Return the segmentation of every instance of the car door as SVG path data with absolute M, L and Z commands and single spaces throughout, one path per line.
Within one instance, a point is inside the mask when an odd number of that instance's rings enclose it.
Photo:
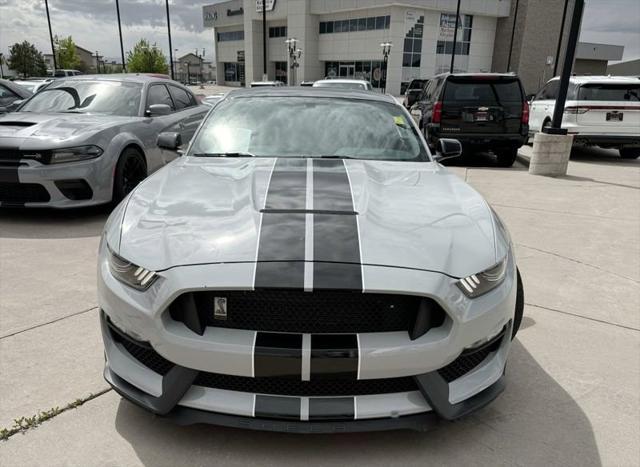
M 559 80 L 552 80 L 545 85 L 538 93 L 531 104 L 529 126 L 531 133 L 540 132 L 547 118 L 552 118 L 559 87 Z
M 144 142 L 147 151 L 148 161 L 148 172 L 151 173 L 178 156 L 177 152 L 162 149 L 157 147 L 157 138 L 160 132 L 180 132 L 175 113 L 175 105 L 167 87 L 164 83 L 153 83 L 148 86 L 145 107 L 145 114 L 149 120 L 152 130 L 146 133 L 146 138 Z M 171 109 L 171 113 L 164 115 L 149 116 L 148 113 L 150 106 L 157 104 L 163 104 L 168 105 Z
M 201 121 L 209 109 L 203 106 L 199 106 L 195 97 L 192 93 L 185 89 L 176 85 L 170 84 L 168 86 L 177 111 L 172 115 L 174 119 L 174 126 L 176 124 L 181 135 L 184 147 L 189 143 Z

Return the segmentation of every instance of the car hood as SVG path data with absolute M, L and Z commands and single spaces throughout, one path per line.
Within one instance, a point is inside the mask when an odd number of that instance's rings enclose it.
M 357 242 L 354 247 L 360 249 L 360 263 L 365 264 L 435 271 L 458 277 L 474 274 L 495 264 L 504 248 L 497 248 L 492 211 L 482 197 L 467 184 L 436 163 L 348 160 L 343 163 L 348 178 L 349 206 L 344 212 L 324 212 L 322 227 L 326 235 L 315 234 L 315 251 L 334 248 L 336 240 L 332 234 L 343 235 L 338 224 L 333 228 L 331 222 L 357 213 Z M 206 158 L 184 157 L 168 165 L 146 180 L 131 194 L 126 205 L 115 212 L 107 232 L 107 240 L 111 248 L 129 261 L 149 269 L 160 271 L 174 266 L 231 262 L 256 262 L 259 248 L 267 248 L 260 234 L 263 218 L 273 214 L 262 213 L 267 195 L 275 190 L 274 185 L 284 183 L 274 175 L 275 160 L 266 158 Z M 271 260 L 305 261 L 305 252 L 295 247 L 299 239 L 291 228 L 284 225 L 274 231 L 283 236 L 279 250 L 272 254 Z M 315 181 L 313 205 L 316 210 L 335 194 L 331 185 L 323 192 L 317 185 L 323 181 L 321 177 Z M 294 208 L 295 187 L 287 186 L 292 196 L 285 197 L 282 206 Z
M 103 115 L 64 113 L 47 113 L 15 112 L 0 116 L 0 138 L 17 138 L 48 141 L 73 139 L 90 133 L 94 133 L 132 120 L 136 117 L 126 117 Z

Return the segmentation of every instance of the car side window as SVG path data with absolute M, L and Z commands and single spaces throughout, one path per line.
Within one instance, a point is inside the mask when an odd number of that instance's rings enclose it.
M 185 90 L 176 86 L 169 86 L 170 92 L 174 102 L 175 102 L 176 110 L 180 110 L 196 105 L 193 101 L 192 96 Z
M 12 91 L 2 85 L 0 85 L 0 106 L 5 106 L 11 104 L 14 100 L 19 99 L 19 96 L 18 96 Z
M 559 80 L 555 80 L 550 82 L 540 91 L 536 97 L 536 100 L 554 100 L 557 98 L 559 87 Z
M 165 85 L 161 84 L 150 86 L 147 95 L 147 103 L 146 108 L 148 109 L 151 105 L 160 104 L 164 104 L 169 105 L 172 110 L 175 110 L 175 107 L 170 95 Z

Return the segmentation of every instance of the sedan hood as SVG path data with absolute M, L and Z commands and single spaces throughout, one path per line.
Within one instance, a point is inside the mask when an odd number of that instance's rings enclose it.
M 364 264 L 435 271 L 459 278 L 493 266 L 497 262 L 493 217 L 490 209 L 481 196 L 460 179 L 435 163 L 349 160 L 311 161 L 297 159 L 297 168 L 281 169 L 282 159 L 254 158 L 206 158 L 184 157 L 165 167 L 141 184 L 131 195 L 125 208 L 114 213 L 122 222 L 111 222 L 106 235 L 112 249 L 128 260 L 146 268 L 157 271 L 181 265 L 233 262 L 253 262 L 264 257 L 264 249 L 273 248 L 268 261 L 305 261 L 305 229 L 286 222 L 296 216 L 312 214 L 316 220 L 313 252 L 334 251 L 341 238 L 348 238 L 346 217 L 358 219 L 353 224 L 354 240 L 349 248 L 360 249 L 355 261 Z M 332 162 L 332 166 L 344 172 L 344 193 L 337 192 L 340 180 L 318 170 L 315 162 Z M 275 219 L 281 215 L 282 224 L 269 225 L 271 240 L 265 241 L 266 218 Z
M 48 113 L 16 112 L 0 116 L 0 138 L 27 138 L 32 140 L 53 141 L 71 139 L 100 131 L 110 127 L 122 124 L 133 119 L 135 117 L 122 117 L 116 116 L 67 113 Z

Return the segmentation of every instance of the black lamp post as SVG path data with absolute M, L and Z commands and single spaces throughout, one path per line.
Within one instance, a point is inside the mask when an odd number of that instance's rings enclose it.
M 385 42 L 380 44 L 382 49 L 383 57 L 383 61 L 382 84 L 382 93 L 386 93 L 387 74 L 388 62 L 388 57 L 391 51 L 393 44 L 390 42 Z
M 119 0 L 116 0 L 116 8 L 118 25 L 121 54 L 122 66 L 122 73 L 126 72 L 126 66 L 124 50 L 123 45 L 123 39 L 121 26 L 121 22 L 119 4 Z
M 55 71 L 57 68 L 57 64 L 55 50 L 53 37 L 52 32 L 50 17 L 48 2 L 48 0 L 45 0 L 45 5 L 48 25 L 51 47 L 52 47 L 53 61 L 53 70 L 55 76 Z
M 168 31 L 169 53 L 170 62 L 171 80 L 175 79 L 174 76 L 173 52 L 171 35 L 170 18 L 169 5 L 168 0 L 165 0 L 166 7 L 167 25 Z
M 298 42 L 296 38 L 290 38 L 285 41 L 287 45 L 290 62 L 291 77 L 289 81 L 289 85 L 295 86 L 296 82 L 295 71 L 299 66 L 298 60 L 302 54 L 302 49 L 297 49 L 297 42 Z
M 454 73 L 454 65 L 457 43 L 457 33 L 459 25 L 460 13 L 461 0 L 458 0 L 457 5 L 456 16 L 454 30 L 453 43 L 450 68 L 450 73 Z

